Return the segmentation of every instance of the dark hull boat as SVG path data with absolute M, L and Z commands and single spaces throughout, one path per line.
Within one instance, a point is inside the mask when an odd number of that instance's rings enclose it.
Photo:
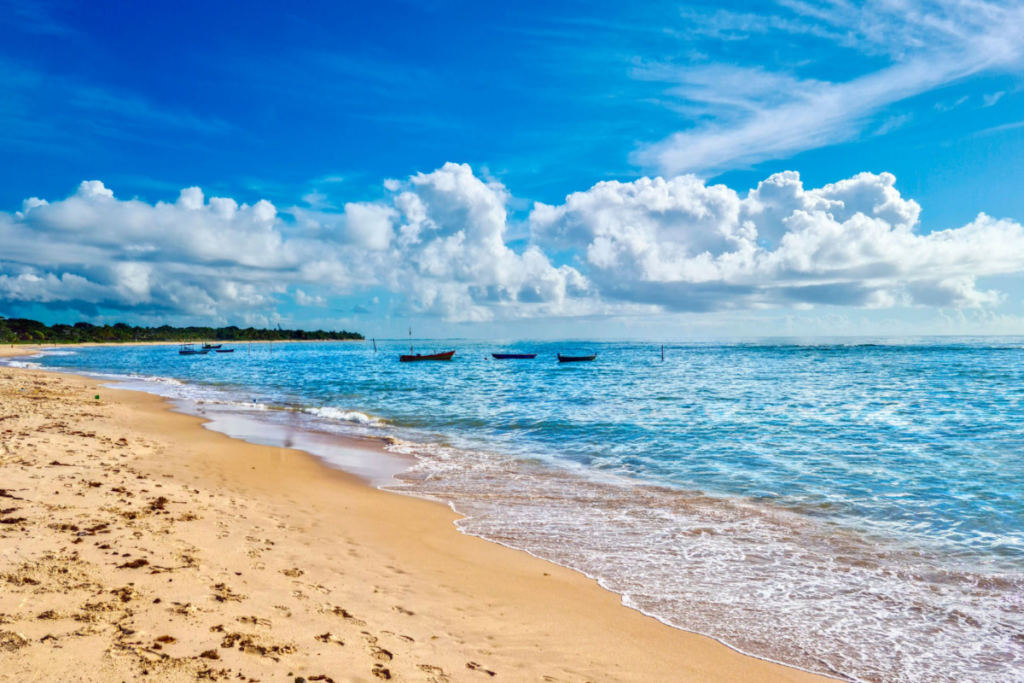
M 411 355 L 400 355 L 400 362 L 440 361 L 450 361 L 455 353 L 453 349 L 452 351 L 445 352 L 434 354 L 423 355 L 419 354 Z
M 503 353 L 492 353 L 493 358 L 499 360 L 524 359 L 531 359 L 535 358 L 538 354 L 525 354 Z
M 558 360 L 560 363 L 579 362 L 585 362 L 594 361 L 596 358 L 596 354 L 587 356 L 570 356 L 558 354 Z
M 179 355 L 205 355 L 209 353 L 209 349 L 195 349 L 192 344 L 183 344 L 179 349 Z
M 208 350 L 214 350 L 222 348 L 222 344 L 213 345 L 208 343 L 204 344 L 203 344 L 202 348 Z
M 235 349 L 215 349 L 216 353 L 233 353 Z

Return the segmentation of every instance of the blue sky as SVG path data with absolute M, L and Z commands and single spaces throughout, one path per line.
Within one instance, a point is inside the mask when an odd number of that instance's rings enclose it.
M 270 322 L 396 330 L 412 320 L 431 334 L 573 336 L 574 330 L 607 337 L 625 328 L 639 336 L 774 331 L 1024 332 L 1017 262 L 991 265 L 982 248 L 1016 236 L 992 227 L 964 249 L 982 249 L 971 263 L 950 264 L 939 252 L 925 264 L 897 256 L 863 276 L 864 266 L 779 272 L 779 241 L 766 241 L 763 213 L 741 204 L 759 183 L 783 171 L 797 171 L 807 192 L 871 172 L 876 200 L 889 187 L 921 208 L 911 229 L 918 237 L 971 224 L 980 212 L 1018 224 L 1024 217 L 1023 9 L 1019 2 L 736 2 L 719 4 L 578 2 L 508 4 L 456 2 L 306 3 L 85 3 L 0 0 L 0 210 L 7 213 L 7 254 L 0 243 L 0 306 L 10 314 L 56 319 Z M 182 188 L 201 187 L 205 199 L 224 196 L 249 207 L 264 199 L 277 209 L 271 222 L 217 228 L 168 217 L 156 222 L 186 239 L 205 228 L 247 240 L 276 239 L 295 251 L 288 263 L 199 252 L 174 255 L 142 229 L 109 241 L 92 239 L 109 224 L 103 210 L 85 201 L 58 206 L 85 181 L 100 181 L 120 202 L 175 203 Z M 660 199 L 629 215 L 567 208 L 567 195 L 588 193 L 598 182 L 687 175 L 732 189 L 738 209 L 716 205 L 718 223 L 696 218 L 705 190 L 671 184 L 666 191 L 678 204 L 667 221 Z M 431 238 L 399 244 L 412 223 L 403 195 L 423 199 Z M 484 250 L 443 263 L 425 260 L 461 231 Z M 725 272 L 741 238 L 759 246 L 762 264 Z M 477 203 L 506 213 L 500 226 L 473 222 Z M 835 198 L 814 198 L 784 208 L 828 212 Z M 48 248 L 54 240 L 96 253 L 86 260 Z M 713 278 L 689 262 L 703 252 L 719 265 Z M 51 215 L 26 213 L 24 199 L 47 199 Z M 551 223 L 540 220 L 534 202 L 565 209 Z M 694 234 L 728 231 L 728 249 Z M 326 246 L 338 250 L 318 270 L 308 265 Z M 813 271 L 815 292 L 789 295 Z M 458 198 L 443 188 L 452 177 L 466 182 Z M 441 170 L 449 163 L 468 165 L 473 177 Z M 863 215 L 876 218 L 881 204 L 865 200 Z M 572 241 L 551 237 L 585 224 Z M 740 235 L 744 219 L 756 225 L 757 236 Z M 535 287 L 515 274 L 523 272 L 551 287 Z M 617 257 L 597 254 L 607 241 Z M 856 225 L 833 236 L 844 243 Z M 144 211 L 130 221 L 154 222 Z M 932 246 L 905 246 L 912 255 Z M 186 305 L 205 295 L 210 305 Z

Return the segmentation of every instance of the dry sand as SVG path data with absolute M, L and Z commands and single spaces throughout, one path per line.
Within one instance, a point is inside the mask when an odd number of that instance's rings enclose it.
M 234 680 L 239 681 L 487 681 L 822 681 L 826 679 L 736 653 L 713 640 L 674 629 L 622 606 L 618 597 L 579 574 L 507 548 L 459 533 L 447 506 L 376 490 L 300 451 L 252 445 L 203 429 L 200 419 L 171 412 L 163 400 L 144 393 L 112 390 L 86 378 L 0 367 L 0 681 Z

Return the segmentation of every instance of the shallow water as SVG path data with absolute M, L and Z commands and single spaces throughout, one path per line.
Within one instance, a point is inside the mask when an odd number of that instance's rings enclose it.
M 398 364 L 398 344 L 322 344 L 238 345 L 236 353 L 180 358 L 173 347 L 87 348 L 32 360 L 43 365 L 135 377 L 166 396 L 296 429 L 393 437 L 396 451 L 415 455 L 419 464 L 401 476 L 406 491 L 448 500 L 467 516 L 463 529 L 585 571 L 624 596 L 627 603 L 679 627 L 711 635 L 745 652 L 815 670 L 870 681 L 1024 681 L 1024 339 L 946 339 L 785 341 L 669 345 L 662 363 L 659 346 L 638 344 L 429 342 L 430 346 L 458 349 L 452 363 Z M 533 361 L 493 361 L 491 350 L 539 352 Z M 558 365 L 557 353 L 597 352 L 595 363 Z

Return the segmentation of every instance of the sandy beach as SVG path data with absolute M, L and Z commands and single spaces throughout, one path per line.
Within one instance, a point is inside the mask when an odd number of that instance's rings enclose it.
M 622 605 L 619 597 L 578 573 L 457 531 L 454 512 L 442 504 L 380 491 L 298 450 L 252 445 L 202 428 L 203 420 L 173 412 L 164 400 L 148 394 L 107 388 L 87 378 L 22 369 L 0 369 L 0 681 L 134 681 L 141 680 L 336 681 L 569 681 L 808 682 L 828 679 L 737 653 L 712 639 L 671 628 Z

